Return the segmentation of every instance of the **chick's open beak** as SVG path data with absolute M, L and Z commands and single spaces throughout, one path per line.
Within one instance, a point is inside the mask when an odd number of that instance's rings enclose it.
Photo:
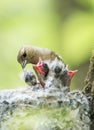
M 36 71 L 40 74 L 45 74 L 45 70 L 43 69 L 43 65 L 42 61 L 39 61 L 38 64 L 34 65 L 33 66 Z
M 72 79 L 74 75 L 79 71 L 77 70 L 75 70 L 73 71 L 70 70 L 68 71 L 69 79 Z
M 25 60 L 21 62 L 22 69 L 24 69 L 27 63 L 27 60 Z

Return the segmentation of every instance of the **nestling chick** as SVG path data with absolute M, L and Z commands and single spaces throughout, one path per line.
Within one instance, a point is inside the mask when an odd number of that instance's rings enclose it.
M 32 87 L 33 85 L 34 87 L 37 83 L 37 82 L 36 78 L 34 74 L 31 70 L 26 70 L 28 69 L 24 70 L 23 74 L 23 78 L 26 84 L 27 84 Z
M 37 75 L 40 82 L 43 87 L 45 86 L 45 81 L 47 78 L 49 72 L 49 68 L 46 62 L 45 64 L 44 62 L 40 60 L 36 65 L 33 65 L 33 67 Z
M 60 66 L 60 63 L 58 66 L 58 64 L 55 66 L 53 66 L 54 70 L 53 68 L 54 78 L 54 85 L 55 83 L 58 88 L 63 88 L 65 92 L 66 90 L 66 92 L 70 91 L 70 87 L 71 81 L 73 77 L 77 72 L 77 70 L 74 71 L 68 70 L 68 66 L 65 65 L 63 66 L 62 62 Z
M 57 57 L 52 64 L 51 67 L 52 72 L 54 73 L 54 77 L 58 80 L 59 78 L 60 82 L 58 82 L 62 85 L 60 86 L 65 86 L 69 87 L 72 79 L 73 77 L 77 72 L 77 70 L 72 71 L 67 68 L 69 67 L 62 62 L 63 61 L 58 61 Z
M 25 68 L 26 64 L 30 63 L 35 64 L 37 64 L 39 62 L 39 58 L 41 58 L 43 61 L 48 60 L 49 62 L 53 61 L 56 57 L 60 60 L 62 60 L 56 53 L 52 51 L 45 48 L 41 48 L 33 46 L 25 46 L 21 48 L 18 53 L 17 59 L 20 64 L 21 64 L 22 68 Z
M 68 92 L 70 88 L 70 85 L 72 77 L 77 73 L 77 70 L 73 71 L 69 71 L 68 68 L 64 63 L 60 61 L 58 63 L 58 59 L 56 58 L 52 63 L 48 65 L 49 64 L 42 62 L 44 61 L 40 61 L 37 65 L 34 65 L 34 69 L 35 69 L 39 78 L 39 79 L 45 88 L 52 87 L 61 88 L 65 89 L 63 90 Z

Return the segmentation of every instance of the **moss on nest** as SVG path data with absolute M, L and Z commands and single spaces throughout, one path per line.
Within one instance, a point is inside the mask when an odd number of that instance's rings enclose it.
M 0 129 L 3 130 L 64 130 L 68 129 L 66 130 L 71 130 L 71 128 L 76 128 L 74 129 L 79 130 L 81 123 L 80 121 L 79 123 L 79 119 L 77 115 L 78 115 L 78 109 L 72 111 L 68 108 L 67 107 L 65 108 L 61 108 L 47 107 L 49 108 L 45 107 L 47 108 L 41 108 L 27 109 L 19 110 L 21 109 L 16 109 L 13 114 L 8 116 L 8 119 L 1 123 L 1 127 Z

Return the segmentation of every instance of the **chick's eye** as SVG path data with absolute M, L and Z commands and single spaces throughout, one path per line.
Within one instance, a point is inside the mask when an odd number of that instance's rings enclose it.
M 56 74 L 61 72 L 61 68 L 57 66 L 56 66 L 54 70 Z
M 23 52 L 23 57 L 25 58 L 27 56 L 26 51 L 24 54 Z

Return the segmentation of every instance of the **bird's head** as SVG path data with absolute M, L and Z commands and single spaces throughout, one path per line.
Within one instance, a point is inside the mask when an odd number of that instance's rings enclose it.
M 34 63 L 33 59 L 35 55 L 35 52 L 31 46 L 24 46 L 19 50 L 17 58 L 17 61 L 21 64 L 22 68 L 25 68 L 26 64 L 30 63 Z
M 33 65 L 34 68 L 40 76 L 42 73 L 44 76 L 48 76 L 47 75 L 49 71 L 49 69 L 48 65 L 41 60 L 39 60 L 39 62 L 35 65 Z
M 36 78 L 34 74 L 31 70 L 27 70 L 27 69 L 23 71 L 23 75 L 22 75 L 25 82 L 30 86 L 36 85 L 37 83 L 37 82 Z
M 68 69 L 68 65 L 66 65 L 62 63 L 63 64 L 57 64 L 54 68 L 54 73 L 56 78 L 60 78 L 61 82 L 63 86 L 70 86 L 71 81 L 74 76 L 78 71 L 79 70 L 75 70 L 73 71 Z

